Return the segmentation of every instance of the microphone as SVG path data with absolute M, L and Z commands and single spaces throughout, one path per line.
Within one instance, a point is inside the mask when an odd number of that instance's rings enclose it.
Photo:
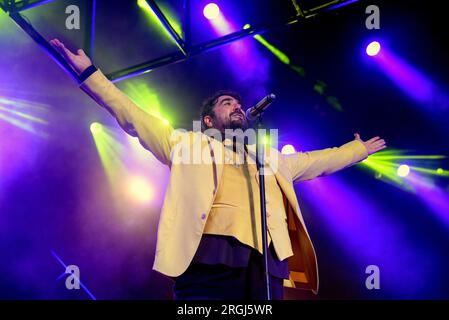
M 269 94 L 261 100 L 254 106 L 250 108 L 247 109 L 245 114 L 247 119 L 250 121 L 252 121 L 256 120 L 258 116 L 260 116 L 269 105 L 273 102 L 276 97 L 274 94 Z

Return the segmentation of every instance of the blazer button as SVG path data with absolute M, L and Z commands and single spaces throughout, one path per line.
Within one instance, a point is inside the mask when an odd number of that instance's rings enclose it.
M 203 221 L 206 217 L 206 215 L 204 212 L 201 216 L 201 218 Z

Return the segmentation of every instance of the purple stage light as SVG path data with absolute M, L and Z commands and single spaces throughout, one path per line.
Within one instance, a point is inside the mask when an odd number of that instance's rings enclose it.
M 380 42 L 374 41 L 367 46 L 366 51 L 367 55 L 371 56 L 375 56 L 380 52 L 381 48 Z
M 216 19 L 219 15 L 220 14 L 220 10 L 217 4 L 214 3 L 210 3 L 206 5 L 203 10 L 203 13 L 206 18 L 210 20 Z

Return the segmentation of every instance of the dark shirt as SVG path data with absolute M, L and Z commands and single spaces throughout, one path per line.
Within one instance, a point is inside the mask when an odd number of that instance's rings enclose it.
M 259 252 L 249 246 L 243 244 L 233 237 L 220 235 L 203 234 L 197 251 L 191 263 L 218 264 L 223 264 L 232 267 L 244 267 L 248 266 L 249 259 L 252 251 L 256 251 L 258 255 Z M 280 278 L 289 279 L 288 262 L 288 258 L 281 261 L 278 259 L 271 241 L 268 252 L 268 259 L 269 273 L 273 276 Z

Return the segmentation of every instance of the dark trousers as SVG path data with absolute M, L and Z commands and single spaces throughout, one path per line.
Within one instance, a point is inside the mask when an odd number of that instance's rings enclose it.
M 247 267 L 231 267 L 221 264 L 212 265 L 201 263 L 192 263 L 186 271 L 180 276 L 175 279 L 174 290 L 174 298 L 178 300 L 266 300 L 266 288 L 264 283 L 263 264 L 263 256 L 255 250 L 251 255 Z M 283 288 L 283 279 L 277 277 L 271 276 L 271 291 L 273 300 L 282 300 L 284 291 Z

